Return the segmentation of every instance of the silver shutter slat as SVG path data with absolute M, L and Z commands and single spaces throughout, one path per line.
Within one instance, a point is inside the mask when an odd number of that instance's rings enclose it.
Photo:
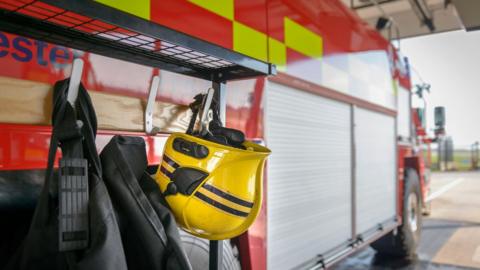
M 410 91 L 400 87 L 398 88 L 397 103 L 397 127 L 398 135 L 406 138 L 410 138 L 411 127 L 410 122 L 411 124 L 411 114 L 410 107 L 411 109 L 410 100 Z
M 395 178 L 396 177 L 395 120 L 393 117 L 359 108 L 355 108 L 354 117 L 355 126 L 356 170 L 356 215 L 357 219 L 356 228 L 357 233 L 363 233 L 368 230 L 389 219 L 393 219 L 396 213 L 395 206 L 396 195 Z
M 351 236 L 351 134 L 350 105 L 270 82 L 267 86 L 266 101 L 266 141 L 273 154 L 268 159 L 267 198 L 268 226 L 267 224 L 268 269 L 290 269 L 347 241 Z

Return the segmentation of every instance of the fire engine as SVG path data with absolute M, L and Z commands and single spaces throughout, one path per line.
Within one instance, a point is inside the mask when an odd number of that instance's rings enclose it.
M 149 163 L 153 167 L 160 162 L 164 143 L 171 132 L 186 130 L 190 114 L 187 106 L 196 94 L 212 86 L 208 76 L 188 76 L 196 73 L 172 60 L 165 68 L 156 64 L 156 50 L 161 50 L 161 56 L 200 65 L 205 69 L 225 68 L 229 75 L 228 89 L 220 87 L 227 127 L 242 130 L 249 139 L 267 145 L 272 151 L 265 170 L 264 201 L 258 218 L 246 233 L 224 244 L 224 269 L 315 269 L 326 268 L 365 246 L 372 245 L 379 253 L 404 256 L 412 255 L 420 238 L 422 213 L 428 192 L 429 169 L 421 150 L 422 146 L 431 142 L 427 137 L 421 111 L 411 107 L 411 85 L 408 63 L 392 44 L 364 22 L 340 1 L 244 0 L 206 1 L 202 0 L 120 1 L 0 0 L 0 49 L 0 192 L 2 265 L 25 233 L 43 180 L 49 146 L 52 84 L 70 75 L 72 61 L 77 57 L 85 62 L 82 81 L 91 95 L 98 119 L 97 147 L 99 152 L 114 134 L 142 136 L 146 140 Z M 151 77 L 160 76 L 160 86 L 154 106 L 153 124 L 159 132 L 146 135 L 144 113 Z M 239 63 L 257 71 L 266 63 L 276 64 L 277 75 L 253 76 L 241 69 L 236 70 L 232 63 Z M 185 244 L 202 249 L 207 242 L 183 234 Z M 209 260 L 199 251 L 192 251 L 191 260 Z M 188 50 L 204 46 L 212 56 Z M 178 35 L 166 42 L 156 40 L 171 33 Z M 222 55 L 234 55 L 231 62 L 222 60 Z M 263 74 L 274 73 L 268 69 Z

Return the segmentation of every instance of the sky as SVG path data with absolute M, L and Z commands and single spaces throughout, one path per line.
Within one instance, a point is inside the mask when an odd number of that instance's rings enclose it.
M 400 48 L 403 55 L 408 57 L 412 70 L 412 82 L 417 83 L 421 81 L 431 84 L 431 93 L 427 95 L 428 108 L 427 117 L 427 124 L 429 129 L 433 129 L 433 107 L 438 106 L 444 106 L 446 113 L 446 134 L 452 136 L 456 148 L 468 146 L 476 141 L 480 141 L 480 31 L 468 32 L 460 30 L 456 31 L 405 39 L 401 41 Z

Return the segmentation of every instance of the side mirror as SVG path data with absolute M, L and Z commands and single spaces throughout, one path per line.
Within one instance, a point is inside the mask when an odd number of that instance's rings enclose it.
M 435 107 L 434 112 L 434 119 L 435 125 L 437 129 L 443 129 L 445 125 L 445 109 L 442 105 L 441 107 Z

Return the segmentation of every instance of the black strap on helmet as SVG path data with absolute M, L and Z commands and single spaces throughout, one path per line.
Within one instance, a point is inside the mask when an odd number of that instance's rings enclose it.
M 189 104 L 189 107 L 192 112 L 192 116 L 190 120 L 189 125 L 187 129 L 186 133 L 191 135 L 193 134 L 193 130 L 198 116 L 198 114 L 201 108 L 202 102 L 204 98 L 204 96 L 203 94 L 199 94 L 194 97 L 194 101 L 193 102 Z
M 205 172 L 194 168 L 181 167 L 173 171 L 171 181 L 167 187 L 165 195 L 170 195 L 166 193 L 174 194 L 178 192 L 184 195 L 191 195 L 193 192 L 202 182 L 209 174 Z M 176 190 L 171 190 L 174 188 Z M 174 183 L 174 185 L 171 184 Z
M 193 130 L 203 103 L 203 101 L 206 95 L 204 94 L 199 94 L 194 97 L 194 100 L 189 106 L 192 111 L 192 116 L 188 128 L 186 132 L 187 134 L 195 136 L 224 145 L 230 146 L 242 149 L 245 149 L 243 145 L 245 140 L 245 136 L 243 132 L 239 130 L 228 128 L 223 127 L 219 115 L 219 102 L 214 95 L 210 109 L 212 110 L 213 114 L 212 113 L 213 118 L 209 125 L 210 132 L 202 136 L 199 134 L 195 134 Z

